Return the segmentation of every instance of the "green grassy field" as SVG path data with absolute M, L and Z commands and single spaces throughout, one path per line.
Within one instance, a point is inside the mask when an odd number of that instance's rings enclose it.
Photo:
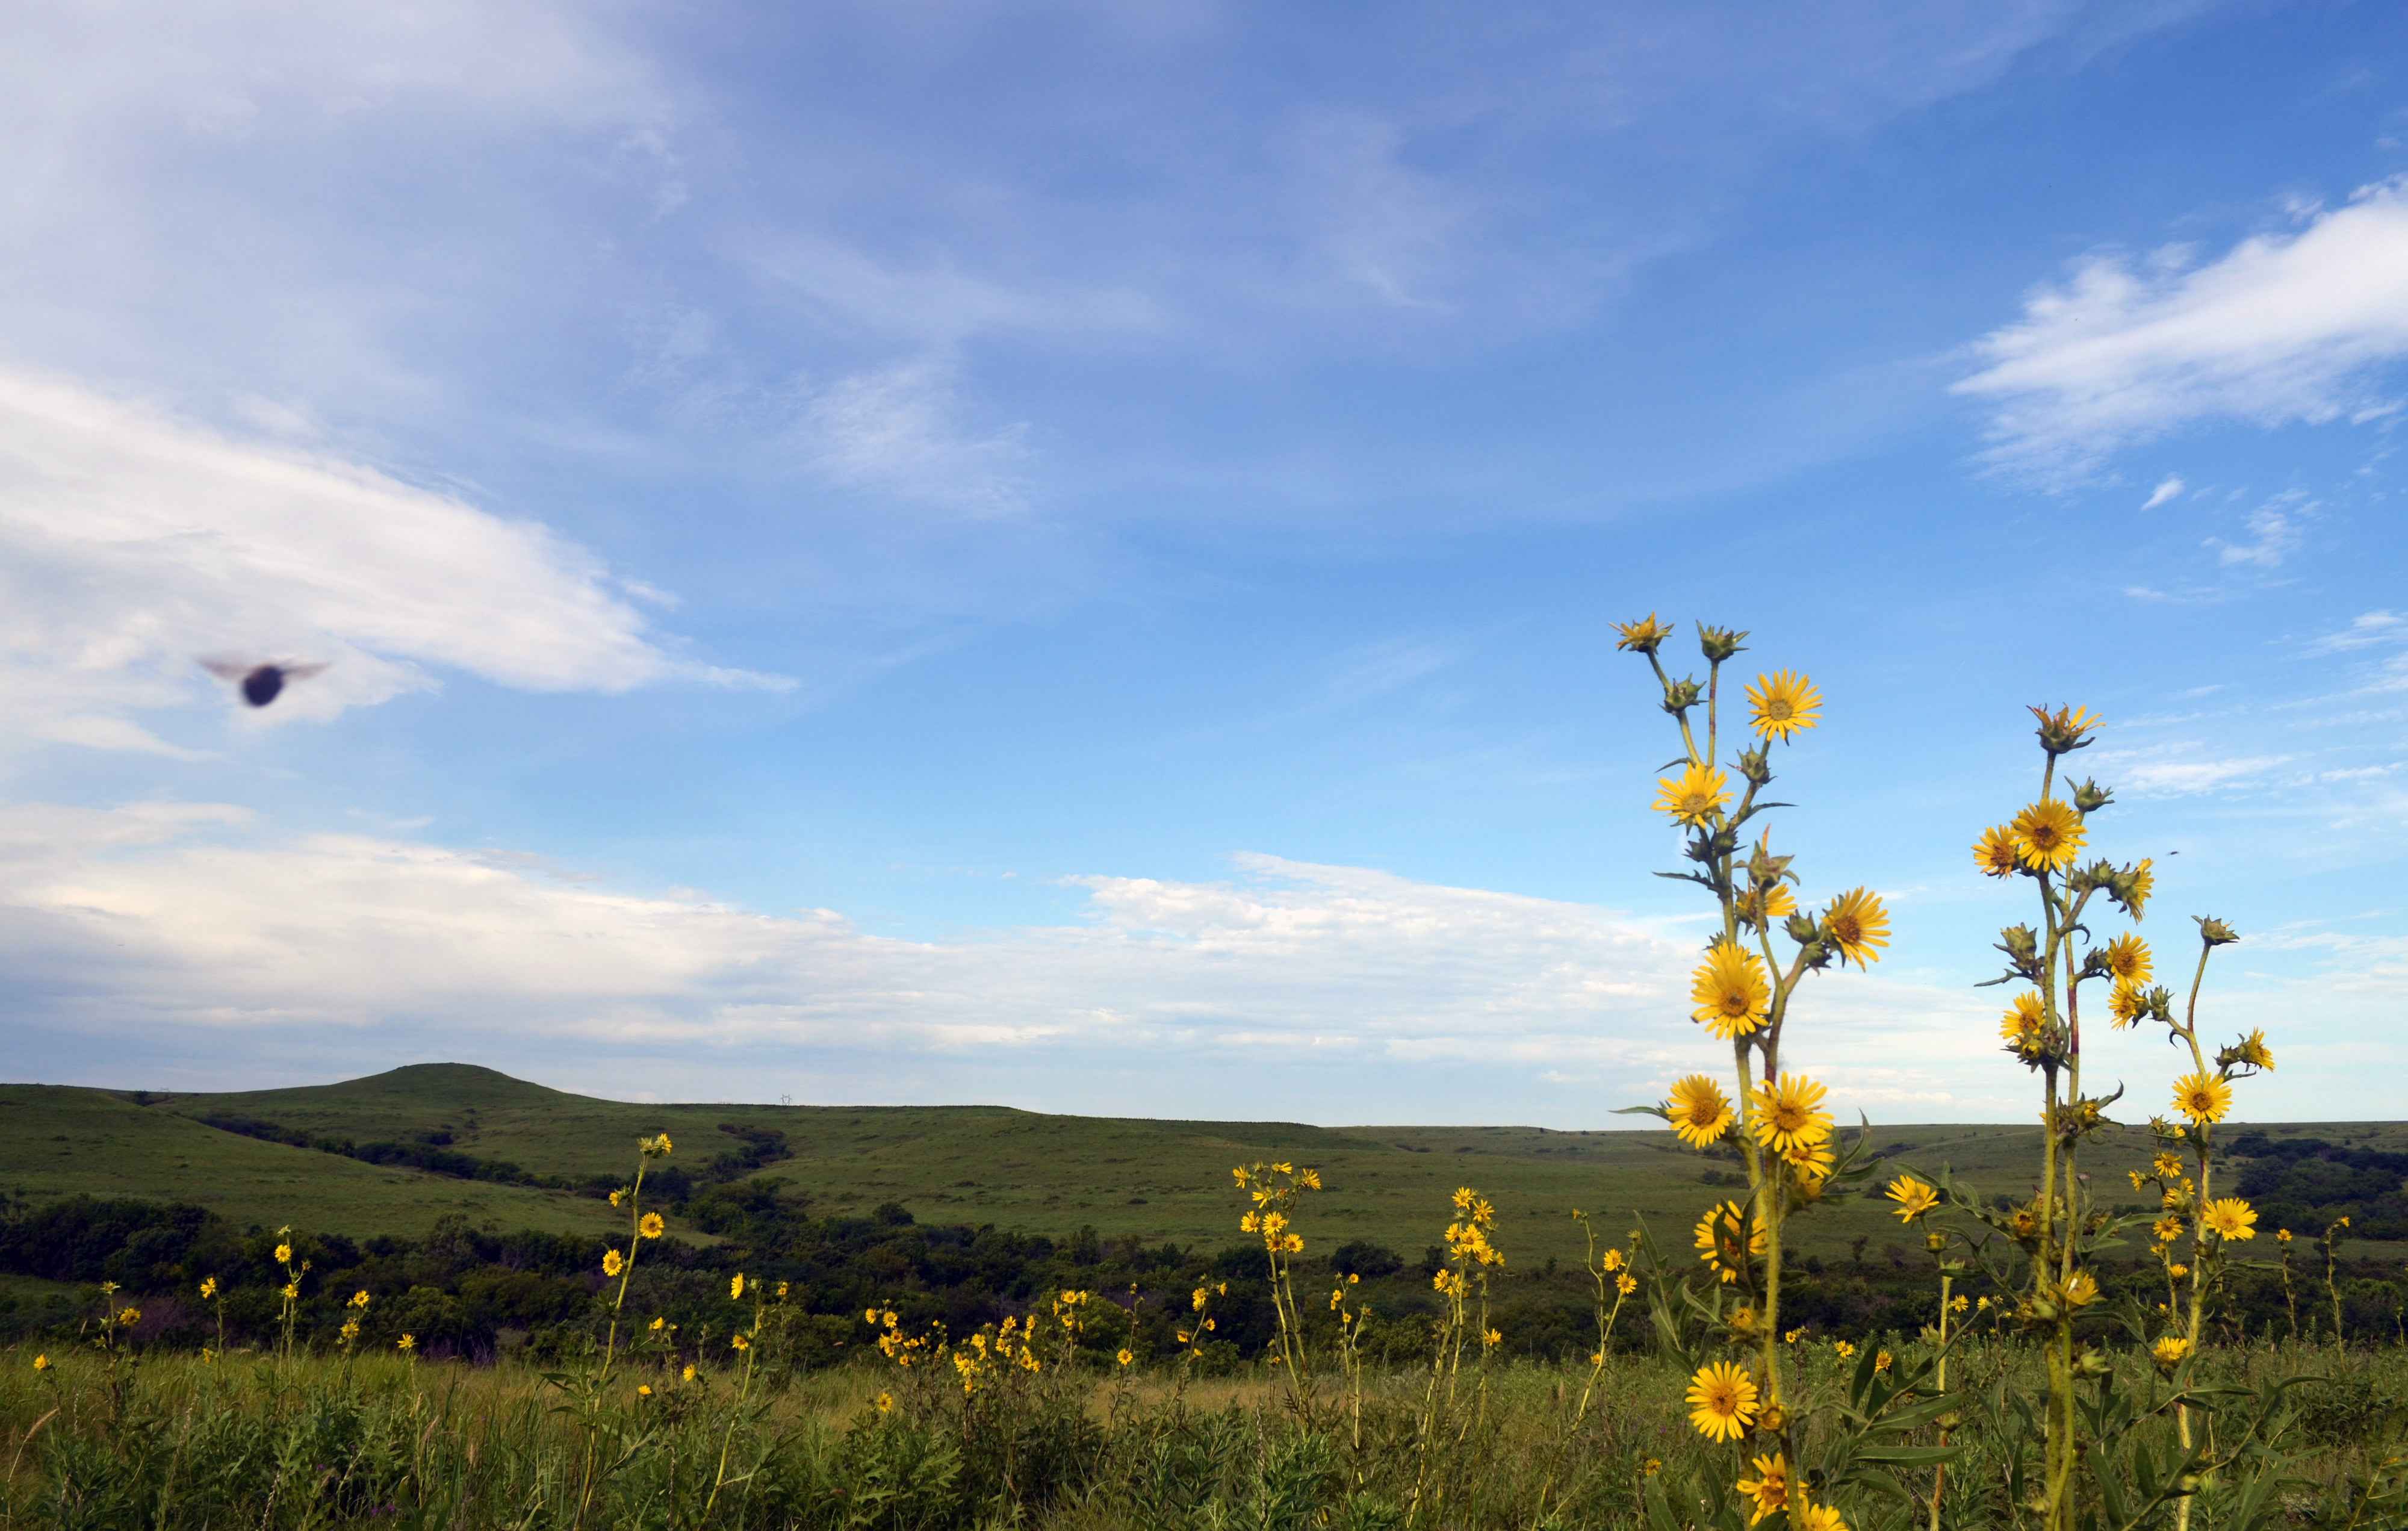
M 33 1202 L 82 1194 L 182 1201 L 204 1205 L 239 1226 L 288 1224 L 359 1234 L 421 1234 L 445 1214 L 466 1215 L 472 1223 L 559 1232 L 601 1232 L 612 1224 L 601 1204 L 556 1194 L 389 1168 L 231 1135 L 159 1108 L 144 1108 L 106 1091 L 38 1085 L 0 1085 L 0 1187 Z
M 199 1117 L 244 1117 L 364 1142 L 448 1133 L 456 1151 L 570 1179 L 626 1170 L 636 1136 L 667 1130 L 689 1170 L 740 1144 L 721 1123 L 783 1131 L 793 1155 L 767 1167 L 830 1214 L 899 1201 L 924 1222 L 988 1223 L 1057 1236 L 1090 1224 L 1101 1234 L 1216 1247 L 1238 1239 L 1229 1166 L 1261 1158 L 1291 1158 L 1318 1166 L 1328 1188 L 1308 1207 L 1303 1226 L 1319 1250 L 1361 1238 L 1413 1256 L 1437 1238 L 1453 1188 L 1470 1183 L 1494 1200 L 1504 1219 L 1498 1241 L 1517 1266 L 1578 1259 L 1584 1247 L 1570 1209 L 1587 1209 L 1611 1236 L 1643 1215 L 1663 1239 L 1679 1239 L 1736 1165 L 1691 1152 L 1663 1131 L 1563 1132 L 1524 1127 L 1319 1127 L 1280 1123 L 1208 1123 L 1054 1116 L 995 1107 L 853 1108 L 621 1103 L 566 1094 L 473 1066 L 423 1065 L 328 1086 L 177 1097 L 142 1106 L 115 1092 L 0 1085 L 0 1140 L 9 1189 L 36 1201 L 80 1192 L 200 1202 L 238 1223 L 293 1224 L 351 1234 L 417 1233 L 452 1211 L 504 1228 L 601 1231 L 609 1215 L 598 1202 L 565 1193 L 452 1179 L 235 1136 L 202 1125 Z M 1945 1165 L 1987 1195 L 2025 1195 L 2032 1177 L 2039 1132 L 2020 1126 L 1903 1124 L 1872 1131 L 1890 1166 L 1934 1175 Z M 1899 1225 L 1873 1197 L 1828 1206 L 1799 1225 L 1803 1253 L 1833 1256 L 1862 1237 L 1874 1254 L 1899 1239 Z M 2145 1133 L 2129 1130 L 2092 1149 L 2084 1162 L 2110 1203 L 2148 1152 Z M 2408 1126 L 2326 1123 L 2258 1129 L 2408 1148 Z M 2387 1246 L 2358 1244 L 2352 1253 L 2384 1254 Z

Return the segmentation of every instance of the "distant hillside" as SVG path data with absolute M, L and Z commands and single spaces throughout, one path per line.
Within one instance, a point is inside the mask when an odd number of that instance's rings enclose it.
M 1560 1132 L 1521 1127 L 1320 1127 L 1281 1123 L 1211 1123 L 1052 1116 L 998 1107 L 857 1108 L 622 1103 L 571 1095 L 472 1066 L 429 1063 L 332 1085 L 159 1099 L 33 1086 L 0 1086 L 0 1138 L 11 1188 L 38 1199 L 86 1190 L 203 1202 L 238 1222 L 295 1223 L 356 1235 L 416 1232 L 452 1209 L 506 1228 L 596 1229 L 608 1213 L 590 1195 L 631 1173 L 637 1137 L 667 1130 L 677 1147 L 653 1186 L 669 1201 L 710 1181 L 771 1175 L 829 1214 L 899 1202 L 923 1222 L 994 1224 L 1060 1237 L 1080 1228 L 1216 1249 L 1238 1239 L 1229 1166 L 1259 1158 L 1291 1157 L 1320 1167 L 1328 1190 L 1307 1205 L 1300 1226 L 1320 1249 L 1362 1238 L 1414 1258 L 1440 1235 L 1452 1189 L 1469 1183 L 1493 1198 L 1505 1219 L 1499 1241 L 1515 1263 L 1578 1260 L 1584 1247 L 1570 1209 L 1584 1209 L 1612 1236 L 1643 1215 L 1667 1246 L 1682 1247 L 1704 1202 L 1736 1185 L 1736 1162 L 1689 1152 L 1664 1131 Z M 2408 1128 L 2330 1123 L 2244 1128 L 2272 1146 L 2251 1170 L 2266 1195 L 2301 1219 L 2346 1195 L 2372 1210 L 2400 1199 L 2388 1155 L 2408 1152 Z M 1988 1195 L 2028 1194 L 2039 1140 L 2036 1127 L 1916 1124 L 1875 1128 L 1874 1144 L 1898 1167 L 1936 1175 L 1944 1164 Z M 1903 1237 L 1876 1199 L 1832 1206 L 1801 1224 L 1804 1252 L 1829 1259 L 1861 1239 L 1875 1258 Z M 2149 1153 L 2146 1134 L 2129 1130 L 2086 1152 L 2084 1167 L 2109 1206 L 2133 1200 L 2123 1178 Z

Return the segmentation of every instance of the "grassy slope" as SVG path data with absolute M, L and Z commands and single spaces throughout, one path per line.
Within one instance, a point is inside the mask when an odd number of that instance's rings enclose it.
M 503 1228 L 599 1232 L 612 1225 L 602 1204 L 540 1192 L 374 1166 L 336 1156 L 236 1137 L 157 1109 L 146 1109 L 110 1093 L 35 1085 L 0 1085 L 0 1186 L 35 1201 L 86 1193 L 100 1196 L 142 1196 L 200 1203 L 239 1225 L 285 1223 L 359 1234 L 423 1232 L 443 1214 L 461 1213 L 479 1224 L 491 1221 Z
M 185 1097 L 144 1110 L 93 1092 L 50 1092 L 110 1104 L 126 1119 L 200 1137 L 220 1157 L 206 1163 L 184 1149 L 128 1160 L 115 1188 L 194 1198 L 215 1185 L 221 1209 L 245 1221 L 313 1221 L 352 1232 L 404 1231 L 473 1198 L 477 1221 L 551 1227 L 599 1214 L 595 1202 L 394 1171 L 219 1134 L 175 1117 L 239 1114 L 365 1141 L 448 1129 L 458 1150 L 546 1173 L 581 1176 L 632 1166 L 634 1138 L 665 1129 L 676 1138 L 677 1162 L 694 1169 L 733 1143 L 718 1123 L 779 1127 L 796 1152 L 771 1170 L 831 1212 L 900 1200 L 924 1221 L 990 1223 L 1060 1236 L 1087 1223 L 1102 1234 L 1217 1247 L 1239 1239 L 1229 1166 L 1260 1158 L 1289 1157 L 1320 1168 L 1328 1189 L 1306 1207 L 1300 1225 L 1318 1252 L 1360 1237 L 1414 1256 L 1436 1239 L 1455 1185 L 1473 1184 L 1500 1209 L 1500 1243 L 1515 1265 L 1578 1259 L 1584 1245 L 1569 1210 L 1584 1208 L 1613 1238 L 1641 1212 L 1667 1245 L 1686 1246 L 1687 1229 L 1709 1200 L 1730 1191 L 1702 1184 L 1702 1175 L 1736 1167 L 1684 1151 L 1668 1132 L 1560 1132 L 1514 1127 L 1315 1127 L 1276 1123 L 1197 1123 L 1051 1116 L 991 1107 L 862 1108 L 625 1104 L 567 1095 L 464 1065 L 427 1065 L 323 1087 Z M 1906 1125 L 1875 1129 L 1874 1140 L 1895 1162 L 1932 1175 L 1946 1164 L 1985 1194 L 2026 1194 L 2036 1173 L 2037 1128 Z M 1804 1253 L 1839 1254 L 1859 1235 L 1876 1254 L 1902 1234 L 1874 1197 L 1820 1210 L 1796 1228 Z M 2109 1203 L 2134 1200 L 2122 1177 L 2147 1157 L 2146 1135 L 2135 1131 L 2087 1151 L 2084 1163 Z M 2273 1130 L 2408 1143 L 2408 1128 L 2323 1124 Z M 0 1142 L 18 1143 L 64 1129 L 32 1127 L 32 1112 L 9 1112 Z M 255 1180 L 221 1185 L 217 1166 L 240 1163 Z M 311 1211 L 282 1211 L 312 1186 Z M 379 1186 L 373 1200 L 348 1188 Z

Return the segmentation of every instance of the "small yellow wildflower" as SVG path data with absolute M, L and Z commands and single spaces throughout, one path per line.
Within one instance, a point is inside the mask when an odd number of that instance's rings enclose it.
M 1693 975 L 1692 992 L 1693 1016 L 1721 1040 L 1754 1033 L 1760 1024 L 1770 1000 L 1770 987 L 1760 957 L 1727 938 L 1716 942 Z
M 1831 1117 L 1820 1109 L 1826 1094 L 1825 1088 L 1801 1076 L 1783 1075 L 1776 1084 L 1755 1091 L 1756 1117 L 1755 1129 L 1759 1140 L 1776 1152 L 1785 1152 L 1795 1145 L 1823 1142 L 1829 1135 Z
M 745 1287 L 745 1278 L 739 1271 L 731 1279 L 729 1293 L 731 1300 L 741 1299 Z
M 1890 926 L 1886 910 L 1879 897 L 1861 886 L 1839 896 L 1827 909 L 1821 925 L 1825 936 L 1843 964 L 1853 959 L 1861 969 L 1873 960 L 1879 960 L 1880 949 L 1887 946 Z
M 213 1276 L 205 1279 L 200 1284 L 200 1294 L 204 1299 L 211 1299 L 217 1295 L 218 1286 Z
M 606 1277 L 618 1277 L 625 1266 L 624 1259 L 621 1252 L 614 1248 L 608 1248 L 605 1252 L 602 1262 L 602 1267 Z
M 2128 933 L 2108 943 L 2103 950 L 2107 969 L 2116 980 L 2137 985 L 2146 982 L 2153 975 L 2153 957 L 2145 942 L 2135 935 Z
M 1709 1365 L 1696 1373 L 1684 1395 L 1692 1407 L 1691 1423 L 1700 1433 L 1714 1440 L 1736 1440 L 1745 1434 L 1756 1417 L 1758 1390 L 1752 1377 L 1742 1366 L 1727 1361 Z
M 1617 651 L 1633 651 L 1652 655 L 1666 637 L 1670 637 L 1675 629 L 1670 624 L 1659 622 L 1652 612 L 1645 618 L 1632 622 L 1617 622 L 1612 624 L 1620 636 L 1616 644 Z
M 648 1238 L 657 1238 L 663 1236 L 665 1229 L 665 1222 L 658 1212 L 650 1212 L 643 1215 L 638 1225 L 638 1231 L 641 1237 Z
M 2196 1072 L 2177 1080 L 2172 1101 L 2173 1108 L 2196 1124 L 2221 1122 L 2230 1108 L 2230 1088 L 2223 1080 L 2203 1072 Z
M 2247 1240 L 2255 1238 L 2258 1214 L 2245 1199 L 2234 1197 L 2211 1200 L 2201 1213 L 2201 1223 L 2224 1240 L 2232 1241 Z
M 1821 698 L 1809 678 L 1785 669 L 1763 676 L 1745 689 L 1751 704 L 1751 728 L 1761 737 L 1789 741 L 1794 733 L 1816 726 Z
M 1926 1215 L 1937 1206 L 1940 1196 L 1935 1187 L 1908 1176 L 1900 1176 L 1886 1188 L 1885 1195 L 1899 1204 L 1896 1214 L 1903 1222 L 1911 1222 Z
M 37 1353 L 33 1362 L 33 1368 L 37 1372 L 45 1371 L 50 1369 L 52 1364 L 45 1353 Z
M 2152 1355 L 2157 1365 L 2163 1370 L 2170 1372 L 2187 1355 L 2191 1348 L 2191 1342 L 2186 1338 L 2175 1336 L 2166 1336 L 2156 1341 L 2152 1348 Z
M 2086 838 L 2086 829 L 2075 808 L 2057 799 L 2043 799 L 2022 809 L 2010 826 L 2021 864 L 2034 871 L 2061 871 L 2075 860 Z
M 416 1342 L 413 1334 L 404 1333 L 396 1342 L 396 1346 L 399 1351 L 406 1352 L 413 1351 L 416 1347 Z
M 1651 807 L 1670 816 L 1678 823 L 1690 827 L 1705 825 L 1729 803 L 1728 780 L 1724 772 L 1692 762 L 1679 777 L 1659 779 L 1657 798 Z
M 1994 826 L 1985 830 L 1972 850 L 1978 867 L 1986 877 L 2000 878 L 2014 874 L 2019 868 L 2020 861 L 2012 832 L 2002 826 Z
M 1856 1349 L 1851 1342 L 1842 1339 L 1833 1341 L 1834 1352 L 1842 1360 L 1849 1359 L 1855 1356 Z
M 1664 1105 L 1673 1130 L 1681 1139 L 1694 1147 L 1705 1147 L 1720 1140 L 1735 1122 L 1730 1103 L 1712 1079 L 1704 1075 L 1692 1075 L 1677 1080 Z M 1608 1252 L 1618 1260 L 1618 1252 Z
M 1752 1527 L 1769 1515 L 1784 1511 L 1787 1505 L 1786 1467 L 1784 1456 L 1777 1452 L 1754 1458 L 1755 1479 L 1741 1479 L 1735 1485 L 1736 1491 L 1752 1501 L 1749 1523 Z

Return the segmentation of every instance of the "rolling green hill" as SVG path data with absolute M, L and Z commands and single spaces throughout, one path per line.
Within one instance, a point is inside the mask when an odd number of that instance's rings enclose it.
M 1361 1238 L 1413 1257 L 1437 1238 L 1453 1188 L 1470 1183 L 1494 1200 L 1504 1219 L 1499 1242 L 1515 1264 L 1577 1260 L 1584 1247 L 1570 1209 L 1584 1208 L 1611 1238 L 1643 1214 L 1664 1241 L 1685 1245 L 1688 1227 L 1737 1165 L 1688 1152 L 1665 1131 L 1561 1132 L 1522 1127 L 1317 1127 L 1278 1123 L 1205 1123 L 1052 1116 L 996 1107 L 847 1108 L 621 1103 L 566 1094 L 471 1066 L 437 1063 L 326 1086 L 153 1099 L 54 1087 L 0 1086 L 0 1145 L 11 1168 L 0 1183 L 36 1200 L 82 1191 L 202 1202 L 237 1223 L 291 1223 L 354 1234 L 419 1232 L 448 1211 L 507 1228 L 600 1231 L 609 1215 L 600 1202 L 559 1189 L 459 1178 L 222 1132 L 203 1120 L 236 1121 L 320 1140 L 417 1146 L 564 1182 L 612 1181 L 629 1172 L 636 1137 L 667 1130 L 677 1145 L 669 1166 L 700 1178 L 724 1155 L 721 1174 L 774 1174 L 827 1214 L 899 1202 L 924 1222 L 989 1223 L 1059 1236 L 1089 1224 L 1101 1235 L 1217 1247 L 1239 1239 L 1229 1166 L 1260 1158 L 1292 1158 L 1319 1167 L 1328 1189 L 1306 1208 L 1300 1226 L 1319 1250 Z M 1874 1129 L 1874 1143 L 1892 1163 L 1933 1175 L 1945 1164 L 1988 1195 L 2025 1195 L 2034 1175 L 2036 1127 L 1907 1125 Z M 1875 1197 L 1829 1206 L 1799 1227 L 1805 1253 L 1833 1256 L 1861 1237 L 1876 1255 L 1902 1235 Z M 2085 1162 L 2109 1203 L 2132 1199 L 2122 1179 L 2148 1155 L 2146 1134 L 2128 1131 L 2090 1151 Z M 2369 1123 L 2255 1129 L 2406 1150 L 2408 1129 Z
M 559 1194 L 384 1167 L 236 1136 L 157 1108 L 143 1108 L 112 1092 L 38 1085 L 0 1085 L 0 1188 L 35 1202 L 84 1194 L 101 1197 L 139 1197 L 198 1203 L 239 1226 L 290 1224 L 358 1233 L 421 1234 L 448 1213 L 465 1215 L 472 1224 L 596 1234 L 614 1224 L 601 1204 Z

